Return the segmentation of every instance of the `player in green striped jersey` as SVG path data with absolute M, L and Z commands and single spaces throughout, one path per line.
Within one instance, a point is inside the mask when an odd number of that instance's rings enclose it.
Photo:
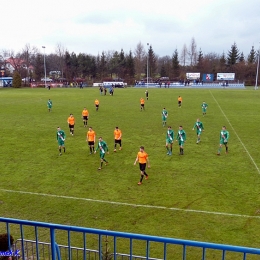
M 52 106 L 53 105 L 51 100 L 49 99 L 47 102 L 47 107 L 49 112 L 51 112 Z
M 217 154 L 218 155 L 220 155 L 222 149 L 222 145 L 225 145 L 226 151 L 226 155 L 228 152 L 228 144 L 229 136 L 229 132 L 227 131 L 225 126 L 223 126 L 221 131 L 220 132 L 220 141 L 219 148 Z
M 95 154 L 98 149 L 100 150 L 100 167 L 97 169 L 99 170 L 103 169 L 102 168 L 103 163 L 104 161 L 106 166 L 108 163 L 104 157 L 105 157 L 106 151 L 108 155 L 109 153 L 107 143 L 104 141 L 103 141 L 102 137 L 99 137 L 99 139 L 97 147 L 95 151 L 94 152 Z
M 59 155 L 62 155 L 61 150 L 62 152 L 62 147 L 65 154 L 65 141 L 66 135 L 64 131 L 59 128 L 61 127 L 57 127 L 57 138 L 59 153 Z
M 184 131 L 182 126 L 179 126 L 179 129 L 177 133 L 176 141 L 178 141 L 180 149 L 180 153 L 178 154 L 183 155 L 184 153 L 184 143 L 186 140 L 186 132 Z
M 203 118 L 206 114 L 206 112 L 208 105 L 204 100 L 201 106 L 202 108 L 202 110 Z
M 166 126 L 166 122 L 168 115 L 168 113 L 166 109 L 164 108 L 163 107 L 162 114 L 162 123 L 163 127 Z
M 192 130 L 194 130 L 196 127 L 197 139 L 196 143 L 197 145 L 200 141 L 200 137 L 203 130 L 204 132 L 204 127 L 202 121 L 201 123 L 199 118 L 197 118 L 197 120 L 195 124 L 194 125 Z
M 167 155 L 172 155 L 172 147 L 174 139 L 174 132 L 171 128 L 171 126 L 168 126 L 168 129 L 166 135 L 166 143 Z

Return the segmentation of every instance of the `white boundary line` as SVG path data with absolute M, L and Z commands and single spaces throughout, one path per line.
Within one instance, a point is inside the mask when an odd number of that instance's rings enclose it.
M 236 217 L 249 218 L 260 219 L 260 216 L 253 216 L 240 214 L 236 214 L 221 212 L 206 211 L 189 209 L 176 208 L 161 206 L 135 204 L 120 202 L 109 201 L 86 198 L 84 198 L 69 196 L 59 195 L 40 193 L 24 191 L 19 191 L 4 189 L 0 189 L 0 191 L 5 192 L 23 194 L 33 195 L 47 197 L 58 198 L 65 199 L 78 200 L 92 202 L 98 203 L 111 204 L 123 206 L 137 207 L 146 208 L 158 209 L 176 211 L 197 213 L 213 215 L 227 216 Z
M 260 170 L 252 157 L 244 144 L 238 135 L 234 128 L 229 120 L 220 106 L 218 102 L 212 93 L 210 89 L 209 92 L 210 92 L 212 96 L 219 108 L 222 113 L 226 119 L 229 124 L 231 128 L 234 132 L 238 139 L 242 145 L 244 149 L 248 155 L 255 167 L 259 174 L 260 174 Z

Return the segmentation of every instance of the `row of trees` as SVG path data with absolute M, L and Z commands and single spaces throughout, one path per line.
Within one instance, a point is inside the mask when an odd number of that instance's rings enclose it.
M 50 54 L 46 55 L 46 61 L 47 75 L 51 71 L 59 71 L 60 73 L 55 76 L 71 81 L 80 78 L 90 82 L 106 80 L 109 78 L 121 78 L 131 84 L 136 80 L 138 81 L 147 77 L 147 61 L 148 63 L 148 76 L 152 78 L 164 77 L 168 77 L 172 80 L 176 80 L 185 79 L 186 72 L 195 72 L 216 74 L 218 72 L 232 72 L 236 73 L 236 79 L 243 81 L 247 81 L 248 84 L 254 84 L 256 73 L 257 53 L 252 45 L 247 56 L 240 52 L 236 44 L 232 44 L 229 51 L 220 54 L 213 52 L 204 54 L 202 50 L 197 48 L 196 40 L 193 37 L 188 48 L 185 43 L 180 53 L 176 48 L 172 55 L 168 55 L 161 57 L 154 52 L 152 45 L 144 46 L 140 41 L 133 52 L 131 50 L 126 54 L 122 48 L 120 51 L 105 51 L 95 56 L 90 54 L 69 52 L 62 44 L 57 44 L 55 52 Z M 15 68 L 22 78 L 29 77 L 33 78 L 38 81 L 44 76 L 44 56 L 42 52 L 35 47 L 31 47 L 29 43 L 18 53 L 8 50 L 2 50 L 0 57 L 0 65 L 4 67 L 7 57 L 13 59 Z M 24 66 L 19 65 L 19 60 L 23 60 Z M 34 68 L 31 71 L 30 66 Z

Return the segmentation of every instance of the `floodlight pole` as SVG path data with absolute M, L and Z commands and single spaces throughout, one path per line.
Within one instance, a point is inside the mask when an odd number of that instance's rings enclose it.
M 47 88 L 46 83 L 46 68 L 45 55 L 45 48 L 47 47 L 43 46 L 42 47 L 44 51 L 44 68 L 45 80 L 44 78 L 45 84 L 45 88 Z
M 148 87 L 148 72 L 149 72 L 148 68 L 149 54 L 149 43 L 147 43 L 148 48 L 147 55 L 147 89 Z
M 259 54 L 260 54 L 258 49 L 257 58 L 257 66 L 256 77 L 255 86 L 255 90 L 259 89 L 258 88 L 257 86 L 258 84 L 258 79 L 259 65 Z

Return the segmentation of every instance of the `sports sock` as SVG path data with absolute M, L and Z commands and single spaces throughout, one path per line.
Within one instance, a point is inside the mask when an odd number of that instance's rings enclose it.
M 141 183 L 143 179 L 143 175 L 141 175 L 140 180 Z
M 105 161 L 107 164 L 107 160 L 105 159 L 102 160 Z
M 63 149 L 65 154 L 65 147 Z
M 146 172 L 144 170 L 144 175 L 147 176 L 148 176 Z
M 103 162 L 100 163 L 100 168 L 102 168 Z
M 92 152 L 92 147 L 89 147 L 90 151 L 91 154 Z
M 228 146 L 226 146 L 226 152 L 228 152 Z
M 220 153 L 222 148 L 221 147 L 218 149 L 218 153 Z
M 59 152 L 61 153 L 61 148 L 59 148 Z
M 172 153 L 172 147 L 171 145 L 170 150 Z

